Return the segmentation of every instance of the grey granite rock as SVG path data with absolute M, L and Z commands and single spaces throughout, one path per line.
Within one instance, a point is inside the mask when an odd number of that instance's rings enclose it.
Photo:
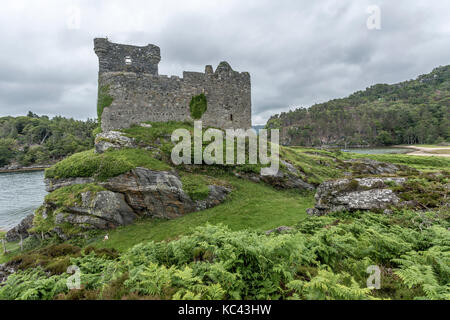
M 67 222 L 82 229 L 107 229 L 132 223 L 137 217 L 135 213 L 125 201 L 124 194 L 116 193 L 109 191 L 101 191 L 99 192 L 86 192 L 81 194 L 82 198 L 82 204 L 79 206 L 66 208 L 63 212 L 58 213 L 55 218 L 55 223 L 58 225 Z
M 22 240 L 30 236 L 29 232 L 28 230 L 32 228 L 33 224 L 34 214 L 31 214 L 26 217 L 16 226 L 7 232 L 6 236 L 6 240 L 9 242 L 17 241 L 20 240 L 20 236 L 22 236 Z
M 109 149 L 136 148 L 136 145 L 134 139 L 127 137 L 122 133 L 118 131 L 109 131 L 100 133 L 96 136 L 95 141 L 95 151 L 98 153 L 103 153 Z
M 86 178 L 80 177 L 75 178 L 53 179 L 47 178 L 44 180 L 45 186 L 47 192 L 52 192 L 59 188 L 78 184 L 84 184 L 91 183 L 95 182 L 95 179 L 90 177 Z
M 370 210 L 384 210 L 391 206 L 399 206 L 400 200 L 396 194 L 388 187 L 392 185 L 402 185 L 407 180 L 404 178 L 362 178 L 360 179 L 341 179 L 324 182 L 318 188 L 315 196 L 316 202 L 315 207 L 307 210 L 310 215 L 321 215 L 334 212 L 345 211 Z
M 401 171 L 416 171 L 416 170 L 408 166 L 382 162 L 371 159 L 365 158 L 360 159 L 351 159 L 343 162 L 347 165 L 347 167 L 353 171 L 353 173 L 360 174 L 370 174 L 374 175 L 385 174 L 396 174 Z

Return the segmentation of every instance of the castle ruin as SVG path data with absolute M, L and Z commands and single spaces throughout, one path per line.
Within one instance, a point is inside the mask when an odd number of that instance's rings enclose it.
M 221 62 L 215 70 L 209 64 L 205 68 L 205 72 L 183 72 L 183 77 L 158 75 L 158 65 L 161 59 L 159 47 L 151 44 L 142 47 L 112 43 L 104 38 L 95 38 L 94 43 L 94 49 L 99 59 L 99 91 L 106 90 L 112 101 L 101 113 L 101 125 L 103 131 L 115 130 L 128 127 L 148 121 L 158 122 L 175 121 L 193 121 L 190 112 L 189 104 L 193 96 L 203 93 L 207 99 L 207 110 L 202 116 L 203 125 L 225 129 L 230 128 L 238 128 L 247 129 L 251 127 L 251 91 L 250 76 L 248 72 L 234 72 L 227 62 Z

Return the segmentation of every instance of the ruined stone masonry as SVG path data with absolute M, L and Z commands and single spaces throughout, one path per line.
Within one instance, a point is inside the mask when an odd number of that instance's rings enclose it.
M 99 88 L 106 90 L 108 95 L 112 98 L 112 103 L 104 109 L 101 115 L 102 131 L 108 131 L 124 128 L 147 121 L 152 121 L 156 122 L 193 120 L 190 115 L 189 104 L 193 96 L 204 93 L 207 99 L 207 110 L 202 117 L 203 125 L 221 128 L 240 128 L 247 129 L 251 127 L 251 86 L 249 72 L 234 72 L 227 62 L 221 62 L 214 72 L 211 65 L 206 65 L 204 73 L 196 72 L 183 72 L 183 77 L 158 75 L 158 64 L 161 59 L 159 47 L 151 44 L 142 47 L 112 43 L 104 38 L 95 38 L 94 43 L 94 49 L 99 59 Z

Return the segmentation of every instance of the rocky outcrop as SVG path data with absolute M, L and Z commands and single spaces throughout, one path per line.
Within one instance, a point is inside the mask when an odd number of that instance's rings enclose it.
M 34 216 L 35 215 L 31 214 L 26 217 L 16 226 L 7 232 L 6 237 L 6 241 L 11 242 L 20 240 L 21 235 L 23 240 L 26 238 L 30 235 L 28 230 L 32 228 L 33 226 L 33 222 Z
M 279 169 L 276 175 L 264 175 L 253 173 L 234 172 L 235 176 L 247 179 L 256 182 L 263 182 L 268 184 L 278 189 L 285 189 L 308 190 L 310 191 L 315 189 L 314 186 L 304 181 L 305 177 L 303 177 L 299 171 L 291 164 L 282 160 L 280 161 L 286 169 L 285 171 Z
M 106 190 L 102 191 L 89 191 L 81 193 L 81 201 L 77 201 L 75 205 L 62 207 L 47 201 L 42 212 L 42 217 L 54 219 L 54 231 L 61 238 L 66 239 L 85 230 L 100 229 L 109 229 L 133 223 L 139 217 L 149 217 L 171 219 L 176 218 L 188 213 L 213 207 L 224 201 L 230 190 L 222 186 L 212 185 L 208 186 L 209 194 L 205 199 L 194 201 L 185 193 L 181 180 L 175 171 L 155 171 L 139 167 L 129 172 L 110 179 L 104 182 L 95 182 Z M 73 179 L 61 181 L 53 181 L 52 189 L 84 181 Z M 69 231 L 66 226 L 70 226 Z
M 131 208 L 125 201 L 124 194 L 116 193 L 109 191 L 101 191 L 99 192 L 86 192 L 81 194 L 82 202 L 80 206 L 74 207 L 70 207 L 57 214 L 55 218 L 55 222 L 58 226 L 64 223 L 69 223 L 74 226 L 83 229 L 109 229 L 119 226 L 131 224 L 135 220 L 137 216 Z
M 16 271 L 15 268 L 8 263 L 4 263 L 6 264 L 0 264 L 0 285 L 1 287 L 2 283 L 6 281 L 8 277 Z
M 395 185 L 402 185 L 406 180 L 405 178 L 362 178 L 360 179 L 341 179 L 324 182 L 318 188 L 315 197 L 316 203 L 314 208 L 307 210 L 308 214 L 315 215 L 321 215 L 334 212 L 345 211 L 370 210 L 385 210 L 392 206 L 398 206 L 400 203 L 400 199 L 389 187 Z
M 210 185 L 208 186 L 209 190 L 209 193 L 206 199 L 202 200 L 199 200 L 195 201 L 195 209 L 196 211 L 203 210 L 214 207 L 214 206 L 218 205 L 224 201 L 227 196 L 231 191 L 231 190 L 225 187 L 221 186 L 214 185 Z
M 182 182 L 175 172 L 161 171 L 154 171 L 144 168 L 137 168 L 127 173 L 113 178 L 108 181 L 100 184 L 106 189 L 124 194 L 127 202 L 139 215 L 163 218 L 175 218 L 183 215 L 187 213 L 211 207 L 216 205 L 223 201 L 230 190 L 221 186 L 209 185 L 209 196 L 204 200 L 194 201 L 183 191 Z
M 136 148 L 136 145 L 134 139 L 127 137 L 122 133 L 118 131 L 109 131 L 100 133 L 96 136 L 95 141 L 95 151 L 98 153 L 103 153 L 109 149 Z
M 91 183 L 95 182 L 95 179 L 90 177 L 86 178 L 80 177 L 75 178 L 55 179 L 51 179 L 47 178 L 44 180 L 45 184 L 46 191 L 48 192 L 52 192 L 57 189 L 68 186 L 79 184 L 84 184 Z
M 276 234 L 284 233 L 294 230 L 292 229 L 294 228 L 285 226 L 281 226 L 274 229 L 269 230 L 264 233 L 267 235 L 269 235 L 273 233 L 278 233 Z
M 362 175 L 368 174 L 372 175 L 393 174 L 397 174 L 402 171 L 407 172 L 416 171 L 416 170 L 408 166 L 389 163 L 377 161 L 371 159 L 364 158 L 360 159 L 351 159 L 344 162 L 345 166 L 353 172 L 353 174 L 364 174 Z
M 300 177 L 288 172 L 288 173 L 279 170 L 277 174 L 273 176 L 271 175 L 265 175 L 267 176 L 260 175 L 260 180 L 278 189 L 287 189 L 308 190 L 310 191 L 315 189 L 314 186 L 306 182 Z

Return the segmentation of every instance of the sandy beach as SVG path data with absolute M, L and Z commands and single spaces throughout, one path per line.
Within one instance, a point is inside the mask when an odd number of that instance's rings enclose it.
M 400 146 L 404 148 L 409 148 L 415 151 L 407 153 L 408 155 L 427 156 L 435 156 L 446 157 L 450 157 L 450 147 L 430 147 L 410 146 Z

